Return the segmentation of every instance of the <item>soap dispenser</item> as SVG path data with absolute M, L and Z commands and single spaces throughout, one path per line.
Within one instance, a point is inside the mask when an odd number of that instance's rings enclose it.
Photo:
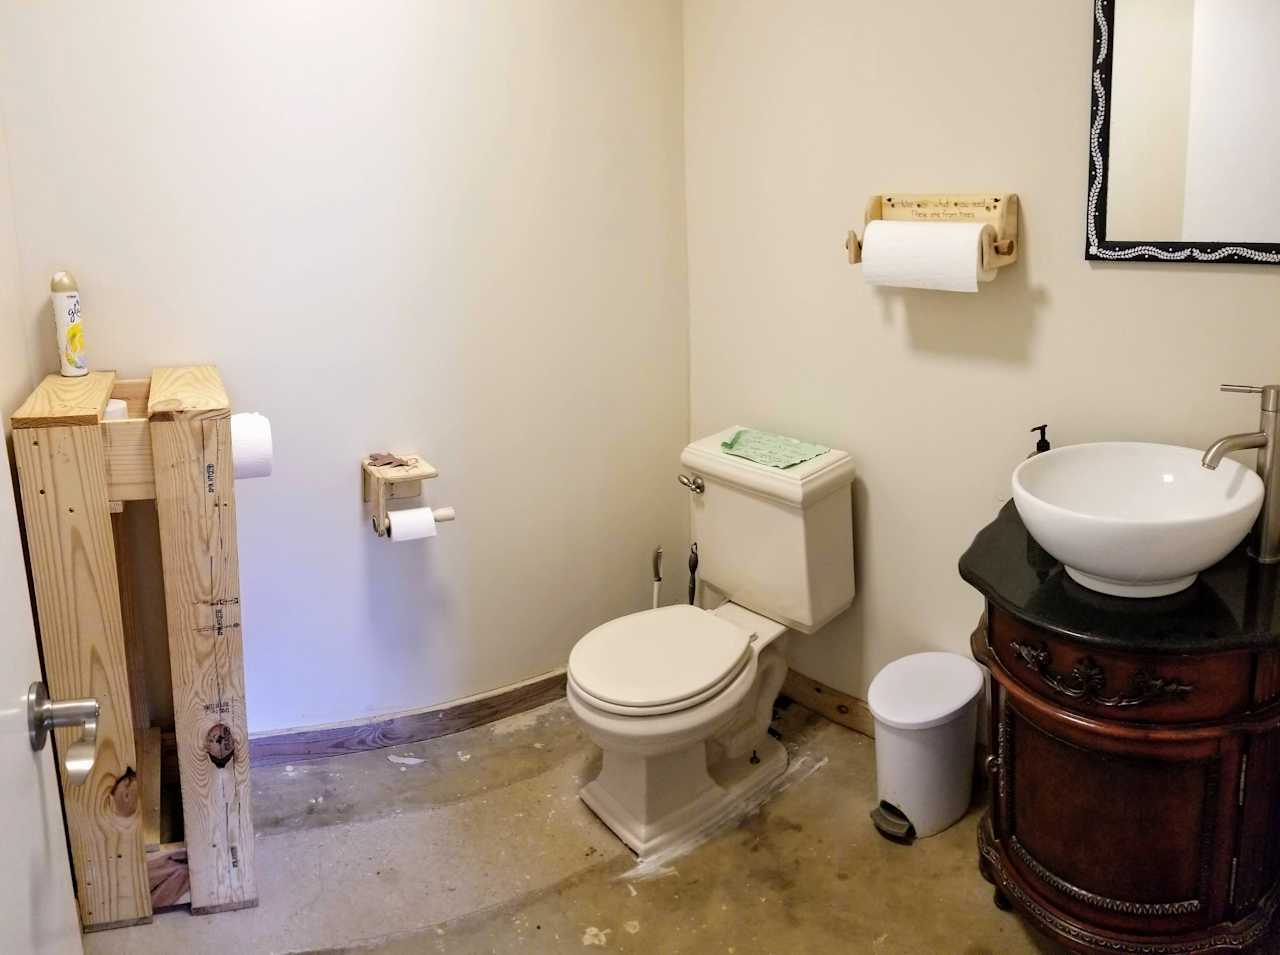
M 1039 438 L 1036 443 L 1035 450 L 1027 457 L 1029 458 L 1043 452 L 1051 450 L 1051 445 L 1047 438 L 1047 424 L 1043 424 L 1030 429 L 1031 433 L 1039 432 Z
M 1040 546 L 1033 536 L 1029 532 L 1026 536 L 1026 559 L 1028 566 L 1032 568 L 1040 582 L 1044 583 L 1058 564 L 1057 560 Z M 1051 449 L 1051 445 L 1047 437 L 1047 424 L 1043 424 L 1030 429 L 1031 433 L 1039 432 L 1039 437 L 1036 443 L 1035 450 L 1029 455 L 1028 459 Z

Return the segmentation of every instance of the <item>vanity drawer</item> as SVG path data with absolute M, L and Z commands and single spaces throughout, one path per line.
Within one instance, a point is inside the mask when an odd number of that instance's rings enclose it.
M 1209 721 L 1248 711 L 1251 702 L 1253 655 L 1247 651 L 1196 656 L 1101 652 L 1022 622 L 1001 610 L 990 608 L 988 636 L 991 648 L 1006 671 L 1032 692 L 1064 708 L 1095 718 L 1139 722 L 1182 723 Z

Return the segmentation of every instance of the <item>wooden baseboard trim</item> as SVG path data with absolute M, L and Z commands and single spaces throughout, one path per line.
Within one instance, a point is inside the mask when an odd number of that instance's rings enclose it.
M 523 682 L 478 695 L 428 708 L 344 723 L 269 732 L 250 736 L 250 758 L 253 765 L 268 765 L 305 760 L 419 742 L 455 733 L 520 713 L 564 696 L 566 679 L 564 669 L 558 669 Z
M 794 670 L 789 670 L 781 692 L 795 702 L 832 721 L 874 739 L 874 720 L 866 701 L 835 689 Z

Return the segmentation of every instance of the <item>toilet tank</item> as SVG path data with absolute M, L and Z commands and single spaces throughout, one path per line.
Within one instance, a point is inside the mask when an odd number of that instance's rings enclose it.
M 847 608 L 855 595 L 851 493 L 855 469 L 846 451 L 833 450 L 783 470 L 726 454 L 720 446 L 741 428 L 733 427 L 689 444 L 680 457 L 687 472 L 704 480 L 704 493 L 691 493 L 692 532 L 699 549 L 699 577 L 730 600 L 803 633 L 811 633 Z

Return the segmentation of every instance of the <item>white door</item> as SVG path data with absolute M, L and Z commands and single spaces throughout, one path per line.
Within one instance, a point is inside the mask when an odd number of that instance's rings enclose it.
M 41 680 L 7 450 L 0 431 L 0 817 L 6 821 L 0 843 L 0 951 L 36 955 L 81 955 L 82 945 L 75 905 L 52 746 L 48 743 L 40 753 L 33 752 L 28 739 L 26 696 L 30 683 Z

